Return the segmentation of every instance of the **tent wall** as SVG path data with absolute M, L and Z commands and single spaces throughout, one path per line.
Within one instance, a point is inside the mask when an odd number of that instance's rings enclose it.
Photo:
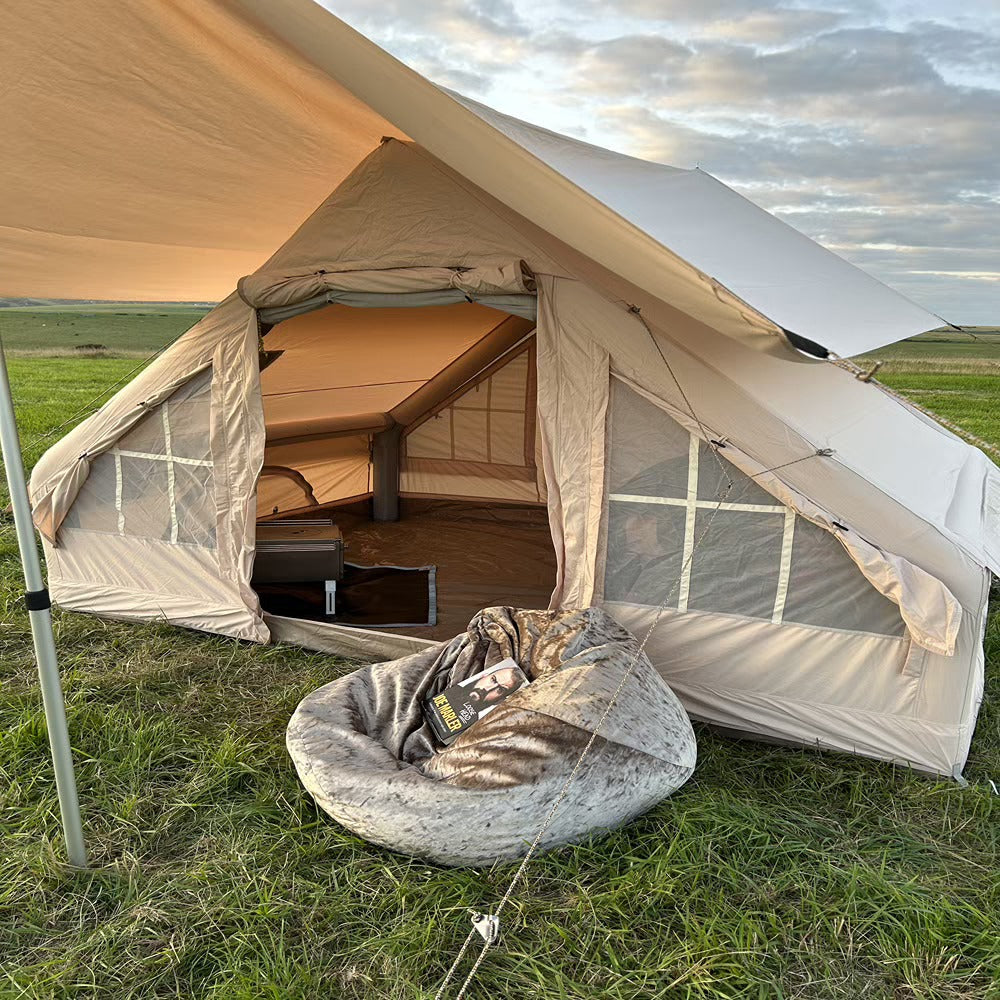
M 808 499 L 822 498 L 825 510 L 847 523 L 858 547 L 879 546 L 920 582 L 905 602 L 958 608 L 951 632 L 953 656 L 931 652 L 889 626 L 876 631 L 776 621 L 760 611 L 753 617 L 733 601 L 751 599 L 742 591 L 725 603 L 672 593 L 678 574 L 663 573 L 660 599 L 673 606 L 662 615 L 646 650 L 695 715 L 723 725 L 793 741 L 862 752 L 947 774 L 963 765 L 982 689 L 981 637 L 988 589 L 986 573 L 937 531 L 828 456 L 816 456 L 816 447 L 771 412 L 766 397 L 759 402 L 713 367 L 681 350 L 664 331 L 649 329 L 632 314 L 577 281 L 541 279 L 539 326 L 539 407 L 552 526 L 561 567 L 554 603 L 570 607 L 600 600 L 607 585 L 606 566 L 623 555 L 606 551 L 609 541 L 622 545 L 621 533 L 609 532 L 608 470 L 621 456 L 609 456 L 608 420 L 613 376 L 620 375 L 679 415 L 688 414 L 687 430 L 703 439 L 727 440 L 761 470 L 785 466 L 759 481 L 802 497 L 803 509 L 813 513 Z M 716 539 L 717 573 L 746 579 L 747 592 L 757 585 L 753 565 L 765 543 L 732 511 L 732 549 L 727 554 Z M 613 588 L 607 608 L 642 637 L 657 618 L 656 606 Z M 676 544 L 682 553 L 694 543 L 678 520 Z M 618 432 L 641 440 L 645 428 L 639 422 Z M 772 547 L 780 562 L 781 534 L 775 531 Z M 656 581 L 647 581 L 647 601 L 653 601 Z
M 585 605 L 602 598 L 607 557 L 607 427 L 612 377 L 622 379 L 702 439 L 723 437 L 758 470 L 775 470 L 765 489 L 814 523 L 835 520 L 850 527 L 855 564 L 874 559 L 868 579 L 882 574 L 900 601 L 912 640 L 921 615 L 917 594 L 929 595 L 924 624 L 949 605 L 946 593 L 961 614 L 940 619 L 944 655 L 899 636 L 834 630 L 690 607 L 673 608 L 646 647 L 665 675 L 701 716 L 742 729 L 907 761 L 946 773 L 963 763 L 981 690 L 986 591 L 984 484 L 991 472 L 977 453 L 906 406 L 831 364 L 791 362 L 748 348 L 613 274 L 516 215 L 418 148 L 385 142 L 264 268 L 240 284 L 257 309 L 296 304 L 341 283 L 358 290 L 393 294 L 482 282 L 492 292 L 524 293 L 526 274 L 534 273 L 539 289 L 536 385 L 542 476 L 518 480 L 534 498 L 542 482 L 558 561 L 555 604 Z M 311 465 L 317 454 L 305 434 L 274 437 L 265 456 L 255 308 L 232 295 L 112 399 L 45 454 L 32 475 L 32 501 L 50 565 L 52 595 L 61 605 L 119 617 L 158 618 L 266 642 L 268 631 L 249 585 L 260 469 L 261 508 L 366 495 L 371 490 L 368 439 L 400 405 L 372 412 L 382 422 L 323 429 L 336 460 Z M 216 549 L 63 526 L 93 467 L 195 375 L 211 369 L 212 417 L 210 431 Z M 649 606 L 618 600 L 609 605 L 625 623 L 642 630 Z M 477 461 L 474 435 L 444 462 Z M 484 368 L 528 331 L 508 328 L 512 340 L 481 364 Z M 430 489 L 462 494 L 442 476 Z M 424 492 L 404 469 L 404 487 Z M 453 427 L 460 403 L 447 402 Z
M 562 274 L 565 270 L 519 221 L 518 217 L 491 198 L 464 190 L 432 159 L 408 143 L 388 139 L 370 153 L 256 273 L 241 284 L 241 291 L 260 305 L 255 289 L 271 285 L 278 291 L 291 277 L 314 277 L 323 270 L 334 272 L 420 268 L 489 268 L 508 261 L 525 259 L 534 271 Z M 394 287 L 373 287 L 367 281 L 365 291 L 396 291 Z M 309 295 L 296 292 L 300 299 Z
M 459 390 L 419 417 L 405 430 L 400 486 L 402 495 L 499 499 L 537 503 L 544 500 L 544 485 L 537 461 L 536 380 L 536 351 L 533 337 L 488 366 Z
M 258 508 L 265 517 L 372 495 L 379 461 L 378 434 L 394 428 L 415 436 L 401 478 L 394 468 L 391 489 L 415 494 L 539 501 L 535 460 L 534 367 L 533 342 L 507 353 L 535 323 L 466 301 L 448 306 L 361 308 L 334 305 L 284 321 L 265 336 L 265 349 L 278 355 L 261 374 L 267 439 Z M 441 466 L 442 451 L 433 443 L 433 430 L 448 426 L 448 464 Z
M 126 619 L 159 620 L 258 641 L 269 638 L 250 585 L 256 504 L 255 486 L 263 454 L 264 428 L 258 381 L 256 324 L 252 312 L 234 295 L 210 313 L 118 393 L 100 411 L 76 427 L 43 456 L 32 472 L 31 491 L 36 520 L 43 536 L 52 597 L 60 606 Z M 198 486 L 210 494 L 197 502 Z
M 268 443 L 383 425 L 387 414 L 502 325 L 506 317 L 495 310 L 465 302 L 461 305 L 413 308 L 354 308 L 336 305 L 292 318 L 276 326 L 264 336 L 264 348 L 281 354 L 260 374 Z
M 372 475 L 370 455 L 371 439 L 370 434 L 346 434 L 302 441 L 279 441 L 266 446 L 264 466 L 258 488 L 258 511 L 260 516 L 271 516 L 316 506 L 342 502 L 370 495 L 372 491 Z

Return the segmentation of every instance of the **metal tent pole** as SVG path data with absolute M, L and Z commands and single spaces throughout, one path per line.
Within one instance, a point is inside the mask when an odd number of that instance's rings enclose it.
M 53 632 L 48 592 L 45 587 L 37 550 L 5 358 L 0 342 L 0 443 L 13 508 L 15 524 L 26 587 L 25 602 L 28 607 L 62 819 L 69 862 L 78 867 L 86 867 L 87 860 Z

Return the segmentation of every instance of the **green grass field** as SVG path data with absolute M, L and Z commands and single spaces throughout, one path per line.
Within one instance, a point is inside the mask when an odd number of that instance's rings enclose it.
M 284 726 L 297 701 L 309 690 L 352 669 L 345 661 L 288 647 L 263 648 L 159 626 L 132 626 L 56 611 L 55 621 L 93 868 L 79 873 L 63 866 L 57 809 L 10 515 L 0 515 L 0 998 L 363 998 L 431 998 L 469 926 L 467 907 L 488 909 L 505 889 L 512 866 L 481 872 L 439 870 L 370 846 L 321 815 L 298 783 L 283 745 Z M 700 761 L 692 782 L 645 817 L 605 839 L 538 858 L 507 913 L 503 944 L 485 960 L 475 998 L 713 998 L 765 1000 L 958 1000 L 1000 997 L 1000 801 L 987 782 L 1000 779 L 1000 614 L 994 614 L 987 634 L 988 686 L 963 788 L 860 758 L 727 740 L 699 726 Z M 49 443 L 38 437 L 99 403 L 104 388 L 134 371 L 136 359 L 12 356 L 10 368 L 29 464 Z M 940 358 L 937 370 L 888 371 L 886 383 L 1000 445 L 1000 408 L 991 357 L 965 356 L 974 374 L 946 370 L 954 358 Z M 29 352 L 62 344 L 49 340 L 26 344 Z
M 157 305 L 154 312 L 145 306 L 125 304 L 71 306 L 59 305 L 28 308 L 0 308 L 0 335 L 8 352 L 12 354 L 26 353 L 50 356 L 55 353 L 93 355 L 147 356 L 175 339 L 204 315 L 208 308 L 185 306 Z
M 957 363 L 968 362 L 974 367 L 992 367 L 1000 364 L 1000 331 L 995 328 L 973 328 L 969 333 L 953 331 L 935 331 L 891 345 L 871 354 L 872 359 L 880 359 L 884 361 L 888 370 L 901 367 L 907 363 L 916 364 L 929 363 L 936 366 L 943 362 L 950 367 Z

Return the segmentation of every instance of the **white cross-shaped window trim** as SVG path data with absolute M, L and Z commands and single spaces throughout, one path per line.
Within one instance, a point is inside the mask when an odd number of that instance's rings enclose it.
M 179 523 L 177 515 L 175 489 L 176 489 L 175 464 L 213 468 L 213 461 L 187 458 L 174 455 L 172 449 L 172 436 L 169 421 L 169 401 L 164 401 L 161 408 L 161 414 L 164 436 L 164 454 L 158 454 L 119 448 L 116 444 L 111 450 L 114 457 L 116 482 L 115 503 L 119 535 L 125 535 L 125 513 L 123 507 L 123 490 L 122 457 L 134 458 L 166 463 L 167 479 L 167 496 L 171 522 L 170 542 L 174 544 L 178 542 Z
M 774 624 L 782 623 L 788 590 L 794 538 L 795 512 L 784 505 L 749 504 L 698 499 L 697 495 L 699 464 L 699 438 L 690 433 L 686 497 L 668 497 L 615 493 L 609 495 L 609 501 L 628 503 L 662 505 L 682 507 L 686 509 L 681 576 L 678 589 L 677 610 L 683 612 L 688 610 L 692 566 L 696 541 L 695 522 L 698 509 L 758 513 L 783 514 L 784 520 L 778 578 L 771 619 Z

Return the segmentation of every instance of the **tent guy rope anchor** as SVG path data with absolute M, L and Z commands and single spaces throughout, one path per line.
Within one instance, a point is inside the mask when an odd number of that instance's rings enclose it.
M 495 910 L 487 914 L 471 911 L 473 924 L 433 999 L 442 1000 L 461 962 L 478 933 L 484 939 L 480 950 L 454 1000 L 464 1000 L 469 988 L 488 952 L 499 940 L 501 915 L 522 879 L 544 836 L 565 799 L 584 761 L 591 750 L 668 606 L 680 587 L 680 575 L 659 605 L 652 620 L 598 721 L 533 840 L 508 885 Z M 692 562 L 700 546 L 710 531 L 716 516 L 725 504 L 735 484 L 718 451 L 725 445 L 711 434 L 697 414 L 675 371 L 637 307 L 629 305 L 627 310 L 637 317 L 648 332 L 672 378 L 685 405 L 723 473 L 725 485 L 716 489 L 716 501 L 707 521 L 687 555 L 682 568 L 682 573 Z M 748 477 L 751 481 L 759 476 L 817 457 L 831 457 L 833 449 L 823 448 Z M 746 493 L 745 485 L 739 496 Z
M 473 965 L 455 996 L 455 1000 L 463 1000 L 489 950 L 498 943 L 500 935 L 500 918 L 561 805 L 566 798 L 574 780 L 612 711 L 619 696 L 645 649 L 648 642 L 680 585 L 679 577 L 659 606 L 638 647 L 588 740 L 550 809 L 542 825 L 521 861 L 495 910 L 486 914 L 470 910 L 473 924 L 433 999 L 444 1000 L 446 991 L 465 955 L 478 934 L 483 938 L 483 943 Z M 684 564 L 690 563 L 710 530 L 717 514 L 723 507 L 734 485 L 733 479 L 727 475 L 727 482 L 722 492 L 716 492 L 716 501 L 705 526 L 697 538 Z M 763 475 L 811 458 L 828 457 L 833 453 L 831 449 L 819 449 L 783 465 L 764 470 L 756 475 Z M 717 443 L 706 437 L 713 452 L 717 451 Z M 737 499 L 747 491 L 745 486 Z

